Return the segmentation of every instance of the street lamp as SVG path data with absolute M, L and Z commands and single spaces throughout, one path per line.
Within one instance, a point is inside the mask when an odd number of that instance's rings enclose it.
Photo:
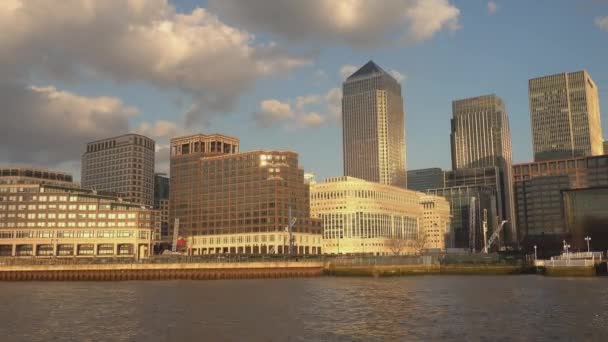
M 537 259 L 537 245 L 534 245 L 534 258 L 536 262 Z
M 587 236 L 583 239 L 586 241 L 588 249 L 588 254 L 590 251 L 590 243 L 591 237 Z

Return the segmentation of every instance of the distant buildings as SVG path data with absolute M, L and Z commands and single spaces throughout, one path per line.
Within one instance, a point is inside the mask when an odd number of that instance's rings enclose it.
M 578 250 L 585 251 L 587 247 L 585 237 L 591 237 L 590 248 L 597 251 L 604 251 L 608 249 L 608 187 L 596 187 L 594 188 L 570 189 L 563 192 L 564 198 L 564 209 L 566 228 L 570 235 L 568 242 L 574 250 Z
M 425 168 L 427 169 L 407 170 L 408 189 L 412 190 L 425 192 L 430 189 L 440 188 L 444 187 L 444 177 L 445 173 L 442 169 L 438 168 Z
M 452 217 L 448 244 L 449 248 L 468 248 L 476 250 L 483 248 L 483 221 L 486 220 L 490 233 L 499 225 L 497 218 L 503 219 L 504 215 L 502 203 L 506 189 L 502 182 L 501 172 L 498 167 L 464 169 L 446 172 L 445 188 L 431 189 L 426 192 L 429 194 L 443 197 L 448 200 Z
M 439 237 L 449 224 L 449 205 L 444 199 L 384 184 L 380 184 L 350 177 L 328 178 L 325 182 L 316 184 L 311 187 L 311 211 L 313 216 L 321 219 L 323 223 L 323 245 L 326 254 L 359 254 L 390 255 L 416 253 L 422 248 L 437 248 L 444 249 L 442 242 L 443 236 Z
M 604 141 L 603 144 L 603 148 L 605 156 L 606 155 L 608 155 L 608 141 Z
M 603 154 L 602 139 L 602 131 L 600 121 L 600 110 L 597 86 L 586 71 L 576 71 L 578 72 L 563 73 L 536 78 L 529 80 L 529 95 L 534 153 L 534 161 L 541 161 L 599 155 Z
M 560 249 L 561 243 L 564 239 L 570 240 L 575 232 L 581 230 L 579 226 L 575 227 L 571 224 L 578 224 L 582 221 L 568 221 L 566 216 L 577 217 L 577 212 L 582 214 L 580 205 L 567 207 L 568 199 L 578 195 L 568 195 L 570 190 L 597 189 L 608 187 L 608 156 L 602 156 L 575 158 L 536 162 L 514 165 L 514 178 L 517 210 L 519 226 L 524 243 L 529 249 L 531 245 L 536 244 L 544 249 Z M 600 206 L 608 211 L 608 202 L 598 202 Z M 586 201 L 578 203 L 592 203 Z M 608 231 L 608 225 L 604 228 Z
M 172 238 L 172 232 L 169 228 L 169 211 L 170 181 L 169 177 L 165 174 L 160 173 L 156 173 L 154 179 L 154 209 L 157 210 L 160 217 L 159 226 L 155 234 L 154 241 L 158 242 L 162 241 L 166 243 L 171 242 Z
M 406 160 L 403 98 L 401 94 L 401 85 L 388 73 L 374 63 L 370 61 L 346 79 L 343 85 L 342 112 L 344 175 L 395 186 L 406 188 Z
M 512 151 L 510 127 L 504 103 L 501 98 L 494 94 L 466 99 L 453 101 L 452 107 L 453 113 L 451 128 L 451 140 L 453 172 L 446 174 L 446 188 L 464 186 L 472 186 L 495 187 L 493 191 L 497 196 L 491 220 L 498 216 L 500 221 L 504 220 L 508 221 L 504 234 L 507 242 L 517 243 L 517 236 L 512 185 Z M 477 238 L 480 227 L 471 227 L 475 229 L 469 233 L 471 239 L 475 236 L 476 243 L 470 242 L 471 246 L 479 246 L 482 241 Z M 493 180 L 488 184 L 486 180 L 489 171 Z M 498 226 L 489 225 L 490 231 Z M 468 225 L 466 220 L 462 219 L 461 222 Z M 459 222 L 456 218 L 452 222 Z
M 154 178 L 155 156 L 155 143 L 152 139 L 136 134 L 127 134 L 120 136 L 101 140 L 88 143 L 82 158 L 81 182 L 83 187 L 96 190 L 113 192 L 120 195 L 127 201 L 152 207 L 154 203 Z
M 95 256 L 147 258 L 151 249 L 152 235 L 155 225 L 155 216 L 153 210 L 143 209 L 140 204 L 128 203 L 115 196 L 92 190 L 79 188 L 77 184 L 70 184 L 71 176 L 67 174 L 37 169 L 20 169 L 2 168 L 0 172 L 0 256 L 24 256 L 91 257 Z
M 319 220 L 310 219 L 309 186 L 304 181 L 304 170 L 298 166 L 298 155 L 292 152 L 259 150 L 242 153 L 238 151 L 239 139 L 216 134 L 210 135 L 198 135 L 171 139 L 171 221 L 179 218 L 179 234 L 188 237 L 188 251 L 192 254 L 289 254 L 289 222 L 293 219 L 294 254 L 322 254 L 321 243 L 322 228 Z

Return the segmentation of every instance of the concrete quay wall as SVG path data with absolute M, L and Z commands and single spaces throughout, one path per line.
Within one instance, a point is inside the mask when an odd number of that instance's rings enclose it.
M 153 264 L 87 264 L 65 265 L 22 265 L 0 266 L 0 281 L 75 281 L 79 280 L 86 281 L 109 281 L 142 280 L 198 279 L 231 279 L 309 277 L 323 275 L 323 262 L 283 262 L 272 262 L 188 263 Z
M 520 274 L 525 272 L 525 269 L 519 266 L 503 265 L 436 265 L 381 265 L 359 266 L 327 266 L 324 272 L 326 275 L 339 276 L 368 276 L 379 277 L 396 276 L 419 275 L 497 275 Z

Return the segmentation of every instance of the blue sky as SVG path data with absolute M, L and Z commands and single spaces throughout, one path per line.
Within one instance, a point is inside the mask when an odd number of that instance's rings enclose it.
M 276 30 L 282 26 L 262 22 L 244 9 L 237 13 L 228 6 L 192 0 L 174 0 L 166 5 L 187 16 L 197 7 L 204 7 L 223 24 L 252 35 L 250 46 L 271 45 L 274 52 L 307 61 L 284 70 L 246 78 L 247 85 L 237 91 L 222 89 L 230 94 L 231 105 L 203 109 L 202 119 L 185 125 L 184 114 L 197 99 L 197 91 L 214 93 L 206 83 L 195 91 L 184 90 L 181 84 L 162 75 L 154 78 L 124 69 L 115 73 L 116 58 L 129 58 L 112 56 L 112 63 L 89 63 L 86 56 L 77 60 L 85 71 L 70 77 L 54 72 L 41 62 L 33 61 L 27 71 L 14 79 L 29 85 L 48 86 L 86 98 L 104 96 L 122 101 L 119 111 L 129 106 L 136 108 L 139 115 L 126 115 L 129 125 L 115 126 L 120 130 L 141 130 L 141 123 L 152 125 L 159 120 L 174 123 L 171 133 L 216 132 L 238 136 L 241 140 L 241 150 L 260 149 L 287 149 L 299 152 L 301 166 L 323 178 L 342 174 L 341 145 L 341 128 L 324 97 L 331 89 L 341 87 L 340 69 L 346 65 L 359 66 L 372 59 L 384 68 L 404 74 L 403 91 L 406 113 L 407 169 L 431 167 L 450 168 L 449 130 L 452 100 L 494 93 L 504 98 L 511 123 L 514 161 L 521 162 L 532 160 L 532 150 L 527 93 L 528 78 L 554 73 L 587 69 L 599 87 L 601 108 L 608 111 L 608 20 L 602 25 L 601 18 L 608 16 L 608 2 L 589 0 L 495 0 L 495 11 L 490 11 L 488 0 L 432 0 L 453 12 L 449 18 L 424 38 L 404 41 L 401 30 L 415 30 L 412 23 L 403 27 L 396 23 L 390 32 L 372 37 L 378 44 L 350 42 L 348 34 L 327 32 L 326 36 L 308 27 L 298 27 L 309 34 L 298 35 L 297 28 L 288 34 Z M 277 110 L 287 103 L 292 112 L 297 112 L 297 97 L 316 95 L 315 99 L 297 114 L 282 112 L 285 116 L 272 116 L 261 125 L 254 114 L 262 112 L 261 101 L 272 100 Z M 76 167 L 80 154 L 44 160 L 20 160 L 0 148 L 0 163 L 40 163 L 70 170 Z M 162 146 L 167 144 L 167 137 L 164 131 L 156 138 Z M 303 115 L 319 113 L 318 120 L 304 121 Z M 213 73 L 216 66 L 207 64 L 199 71 Z M 603 131 L 608 135 L 608 118 L 603 118 Z M 407 6 L 418 0 L 394 0 Z M 12 65 L 0 58 L 0 68 Z M 103 135 L 115 128 L 104 126 Z M 72 140 L 78 142 L 87 136 L 83 134 Z M 272 2 L 258 0 L 259 7 Z M 331 19 L 340 14 L 328 13 Z M 126 71 L 129 77 L 121 77 Z

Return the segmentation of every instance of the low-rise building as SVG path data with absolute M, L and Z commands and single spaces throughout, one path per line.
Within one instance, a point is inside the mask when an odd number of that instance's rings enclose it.
M 13 175 L 0 176 L 0 256 L 31 256 L 39 257 L 50 256 L 65 257 L 118 256 L 140 258 L 149 255 L 156 215 L 153 210 L 145 209 L 139 204 L 128 203 L 113 195 L 80 188 L 66 180 L 72 177 L 56 178 L 59 173 L 50 172 L 19 178 Z
M 363 254 L 388 255 L 416 253 L 421 249 L 426 248 L 425 244 L 424 233 L 421 229 L 424 222 L 422 200 L 425 194 L 393 186 L 371 182 L 351 177 L 335 177 L 311 186 L 311 212 L 314 217 L 320 218 L 323 222 L 323 247 L 326 254 Z M 429 214 L 429 219 L 426 224 L 433 226 L 433 220 L 436 215 Z M 447 203 L 434 196 L 436 203 L 441 202 L 442 209 Z M 441 223 L 441 228 L 445 229 L 445 224 Z M 428 211 L 436 209 L 429 206 Z

